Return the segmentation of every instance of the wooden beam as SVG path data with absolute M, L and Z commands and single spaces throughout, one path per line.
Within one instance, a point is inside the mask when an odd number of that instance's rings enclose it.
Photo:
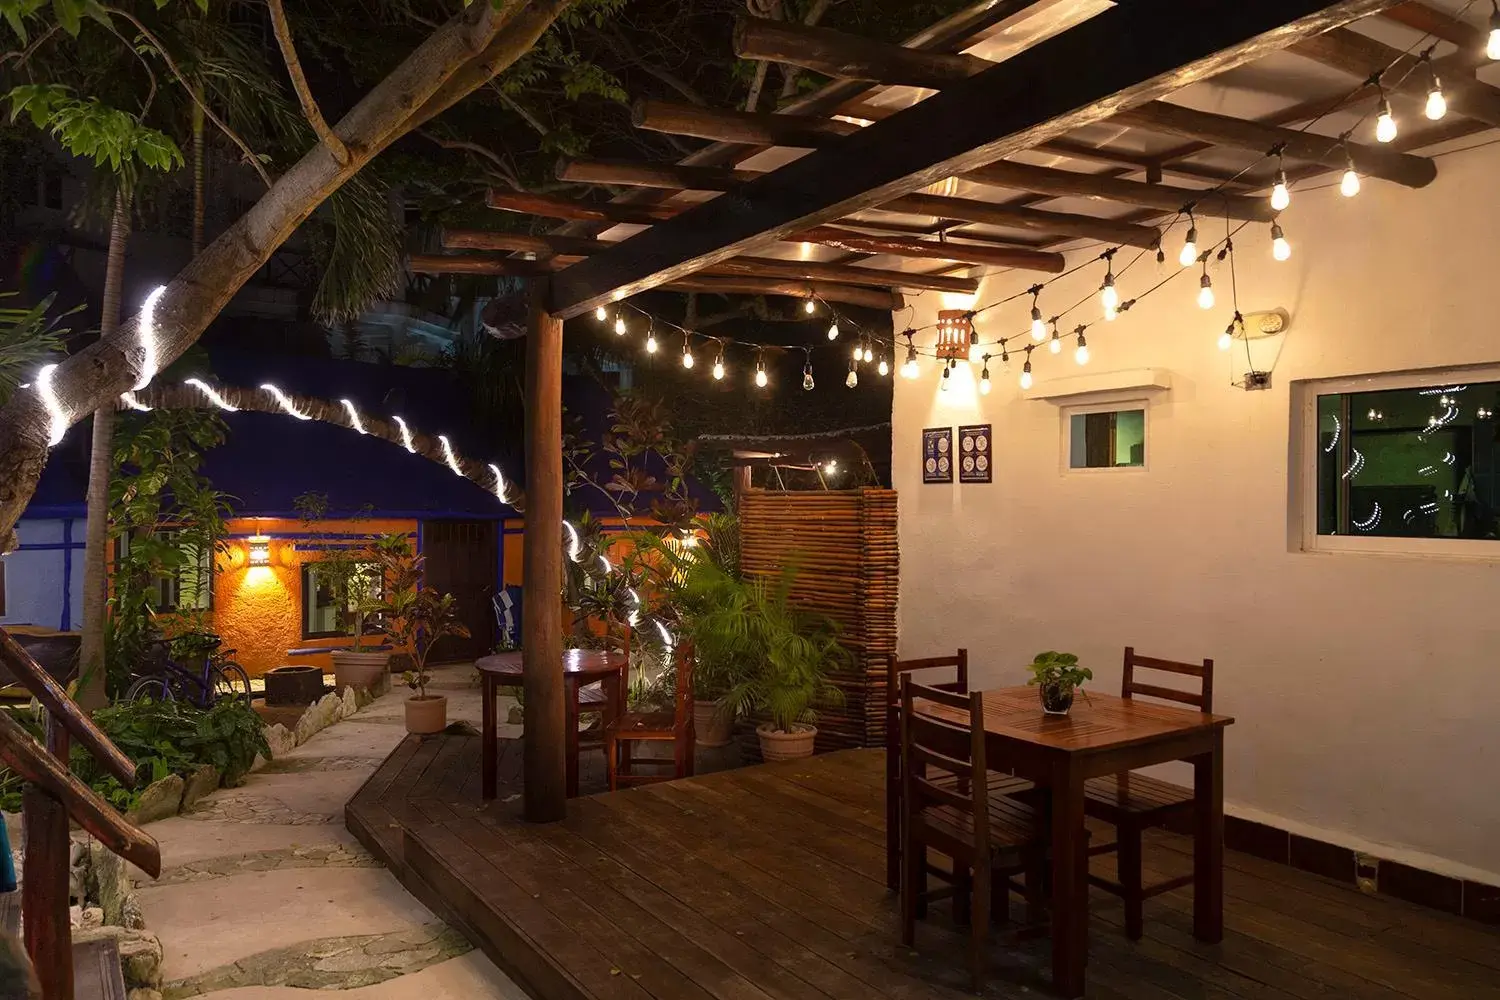
M 520 192 L 508 192 L 491 189 L 486 194 L 486 205 L 493 209 L 573 221 L 602 222 L 612 224 L 650 224 L 668 219 L 682 210 L 677 207 L 658 205 L 637 205 L 608 202 L 594 203 L 549 195 Z
M 671 291 L 694 292 L 706 292 L 718 294 L 778 295 L 805 300 L 810 294 L 820 300 L 892 311 L 905 308 L 904 296 L 894 291 L 818 282 L 790 281 L 710 275 L 700 273 L 682 276 L 658 287 Z
M 911 193 L 881 206 L 882 210 L 925 215 L 989 225 L 994 225 L 1059 236 L 1086 238 L 1146 248 L 1155 248 L 1161 236 L 1157 228 L 1116 222 L 1077 214 L 1050 212 L 1024 208 L 1013 208 L 976 200 Z
M 632 107 L 632 123 L 638 128 L 670 134 L 743 144 L 816 148 L 860 130 L 861 126 L 825 117 L 777 113 L 716 110 L 694 105 L 655 100 L 639 100 Z
M 525 440 L 526 506 L 524 529 L 523 573 L 528 597 L 523 603 L 522 646 L 524 661 L 523 682 L 526 710 L 524 733 L 524 815 L 531 823 L 563 820 L 566 813 L 566 760 L 562 622 L 563 565 L 562 526 L 563 486 L 561 381 L 563 322 L 546 310 L 547 279 L 537 279 L 531 286 L 530 324 L 525 358 Z
M 732 169 L 726 167 L 673 164 L 655 164 L 613 160 L 563 160 L 558 161 L 555 171 L 556 179 L 573 183 L 653 188 L 672 190 L 726 191 L 761 176 L 761 172 Z
M 864 254 L 887 254 L 1001 267 L 1010 267 L 1058 274 L 1066 267 L 1062 254 L 1041 251 L 963 243 L 950 240 L 929 240 L 891 235 L 874 236 L 831 226 L 820 226 L 795 234 L 791 239 L 810 242 Z
M 558 274 L 552 283 L 552 310 L 566 317 L 676 279 L 750 249 L 913 192 L 955 174 L 961 174 L 1265 56 L 1311 36 L 1390 6 L 1396 0 L 1260 0 L 1202 0 L 1185 19 L 1180 0 L 1135 0 L 1111 8 L 917 104 L 748 183 L 728 197 L 711 200 Z M 1059 67 L 1082 67 L 1089 72 L 1058 72 Z
M 1291 48 L 1295 53 L 1357 78 L 1368 78 L 1377 71 L 1391 67 L 1383 76 L 1386 89 L 1424 101 L 1431 83 L 1428 73 L 1412 70 L 1417 58 L 1360 34 L 1344 28 L 1306 39 Z M 1478 81 L 1466 74 L 1476 57 L 1462 50 L 1457 57 L 1436 61 L 1435 68 L 1441 78 L 1450 113 L 1477 119 L 1491 126 L 1500 127 L 1500 90 Z
M 999 161 L 965 172 L 963 176 L 976 182 L 1055 197 L 1077 197 L 1118 202 L 1165 212 L 1175 212 L 1188 204 L 1195 204 L 1195 210 L 1207 215 L 1228 216 L 1235 219 L 1255 221 L 1271 221 L 1275 214 L 1265 199 L 1125 180 L 1115 177 L 1066 171 L 1005 161 Z
M 750 256 L 740 256 L 716 264 L 698 273 L 710 275 L 776 278 L 793 281 L 841 283 L 887 289 L 902 288 L 914 290 L 930 290 L 969 294 L 978 291 L 979 279 L 914 273 L 827 262 L 789 260 Z
M 1471 50 L 1476 53 L 1476 59 L 1480 58 L 1487 41 L 1487 33 L 1473 24 L 1419 2 L 1405 2 L 1396 5 L 1382 12 L 1381 17 L 1451 43 L 1463 50 Z
M 742 16 L 737 20 L 733 36 L 734 52 L 740 58 L 799 66 L 833 78 L 915 86 L 940 90 L 993 66 L 989 61 L 968 55 L 924 51 L 803 24 Z
M 544 260 L 529 260 L 521 258 L 479 255 L 412 254 L 407 261 L 408 268 L 415 274 L 460 274 L 489 275 L 526 278 L 544 277 L 557 272 L 567 262 L 560 258 Z
M 465 249 L 544 254 L 564 254 L 582 256 L 598 253 L 618 245 L 618 242 L 575 236 L 451 229 L 441 232 L 441 244 L 446 249 Z
M 1376 148 L 1356 142 L 1342 143 L 1336 138 L 1323 136 L 1316 133 L 1262 124 L 1158 101 L 1120 112 L 1111 121 L 1116 124 L 1263 153 L 1280 146 L 1287 158 L 1309 161 L 1333 168 L 1343 168 L 1351 155 L 1357 170 L 1363 175 L 1384 179 L 1415 188 L 1426 186 L 1436 177 L 1436 164 L 1428 158 Z

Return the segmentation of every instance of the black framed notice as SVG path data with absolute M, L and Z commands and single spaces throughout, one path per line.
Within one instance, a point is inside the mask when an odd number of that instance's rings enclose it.
M 992 442 L 991 425 L 970 425 L 958 427 L 958 442 L 957 459 L 958 475 L 960 483 L 992 483 Z
M 923 483 L 953 483 L 953 431 L 951 427 L 923 429 Z

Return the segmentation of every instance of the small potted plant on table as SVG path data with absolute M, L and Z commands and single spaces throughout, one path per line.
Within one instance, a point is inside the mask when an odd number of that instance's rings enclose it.
M 435 588 L 421 586 L 420 574 L 423 557 L 413 555 L 404 537 L 383 539 L 375 550 L 385 576 L 387 595 L 378 607 L 388 636 L 393 643 L 408 650 L 412 666 L 405 674 L 405 682 L 415 693 L 404 702 L 407 731 L 416 734 L 434 734 L 446 728 L 446 696 L 428 694 L 427 687 L 432 678 L 427 668 L 428 657 L 434 645 L 444 637 L 468 637 L 470 633 L 457 616 L 457 600 L 450 594 L 439 595 Z
M 1032 674 L 1029 684 L 1037 685 L 1044 712 L 1049 715 L 1065 716 L 1069 714 L 1076 690 L 1080 690 L 1085 682 L 1093 679 L 1092 669 L 1078 666 L 1078 658 L 1075 654 L 1047 651 L 1037 654 L 1028 668 Z

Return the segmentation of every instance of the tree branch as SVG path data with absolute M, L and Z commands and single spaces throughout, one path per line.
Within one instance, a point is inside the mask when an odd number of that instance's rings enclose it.
M 336 161 L 342 166 L 349 161 L 349 152 L 340 139 L 333 133 L 323 116 L 316 101 L 311 92 L 297 54 L 290 26 L 283 5 L 283 0 L 267 0 L 276 39 L 281 52 L 294 90 L 299 100 L 304 115 L 318 137 L 331 151 Z
M 416 130 L 416 134 L 434 143 L 444 149 L 471 152 L 488 160 L 498 168 L 504 181 L 514 190 L 519 191 L 523 190 L 518 178 L 509 164 L 497 153 L 478 143 L 461 140 L 444 139 L 426 130 Z
M 182 72 L 173 57 L 162 44 L 133 14 L 117 8 L 103 7 L 104 12 L 122 17 L 131 23 L 142 36 L 154 46 L 184 89 L 209 120 L 234 143 L 257 172 L 268 189 L 275 184 L 257 156 L 244 141 L 221 119 L 210 109 Z
M 586 27 L 587 33 L 598 41 L 613 48 L 629 62 L 668 86 L 695 105 L 707 106 L 707 102 L 695 89 L 671 72 L 647 60 L 625 34 L 617 28 L 611 31 L 608 35 L 592 27 Z

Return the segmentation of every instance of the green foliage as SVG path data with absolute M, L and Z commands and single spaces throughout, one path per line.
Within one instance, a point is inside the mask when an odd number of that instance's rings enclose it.
M 439 595 L 434 588 L 421 585 L 424 557 L 414 554 L 404 533 L 382 536 L 373 547 L 373 553 L 382 570 L 387 593 L 377 606 L 388 636 L 394 644 L 409 649 L 413 668 L 404 674 L 407 685 L 425 699 L 431 677 L 427 670 L 427 660 L 434 644 L 445 637 L 469 637 L 469 629 L 458 619 L 456 599 L 450 594 Z
M 35 377 L 36 369 L 50 355 L 63 349 L 62 337 L 69 331 L 57 326 L 57 320 L 47 318 L 56 295 L 50 295 L 31 309 L 0 308 L 0 406 L 6 403 L 18 385 Z M 13 297 L 15 293 L 0 294 L 0 300 Z
M 305 531 L 314 536 L 314 545 L 322 551 L 316 563 L 318 575 L 328 580 L 335 605 L 339 610 L 340 625 L 352 636 L 352 650 L 359 653 L 366 631 L 366 619 L 378 606 L 380 579 L 367 568 L 377 561 L 372 545 L 365 543 L 348 544 L 331 536 L 335 533 L 324 530 L 321 524 L 329 519 L 329 502 L 326 493 L 308 492 L 294 498 L 293 505 Z M 356 525 L 368 519 L 374 507 L 367 503 L 363 508 L 343 520 Z
M 1037 684 L 1046 687 L 1056 687 L 1068 691 L 1080 688 L 1085 682 L 1093 679 L 1092 669 L 1078 666 L 1079 659 L 1075 654 L 1046 651 L 1037 654 L 1032 663 L 1027 666 L 1032 675 L 1027 684 Z
M 173 140 L 158 130 L 144 125 L 132 114 L 109 106 L 95 98 L 75 98 L 68 87 L 55 84 L 24 84 L 12 88 L 4 97 L 10 102 L 10 121 L 14 122 L 24 111 L 38 129 L 49 132 L 70 154 L 90 159 L 96 167 L 108 166 L 109 171 L 118 172 L 136 162 L 152 169 L 166 171 L 182 167 L 186 160 Z

